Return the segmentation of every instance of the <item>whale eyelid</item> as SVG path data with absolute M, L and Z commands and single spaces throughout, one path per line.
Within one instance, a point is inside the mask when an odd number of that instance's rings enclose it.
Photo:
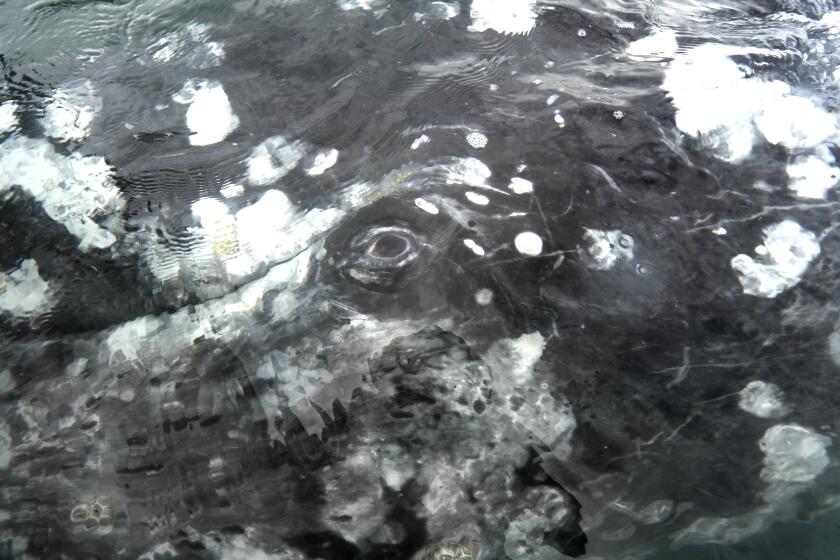
M 397 268 L 406 266 L 416 258 L 420 250 L 425 244 L 413 231 L 405 226 L 378 226 L 370 228 L 357 236 L 351 244 L 356 255 L 355 263 L 369 266 L 373 268 Z M 402 247 L 393 244 L 402 242 Z

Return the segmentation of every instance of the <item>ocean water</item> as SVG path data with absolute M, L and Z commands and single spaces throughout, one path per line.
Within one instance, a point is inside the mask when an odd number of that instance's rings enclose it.
M 829 560 L 840 558 L 840 407 L 840 198 L 840 5 L 831 0 L 0 0 L 0 538 L 0 558 L 404 559 Z

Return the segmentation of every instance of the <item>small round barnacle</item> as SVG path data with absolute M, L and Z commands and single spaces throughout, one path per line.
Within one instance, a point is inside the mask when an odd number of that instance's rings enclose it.
M 70 515 L 70 519 L 71 523 L 76 524 L 83 524 L 88 520 L 89 516 L 89 508 L 88 504 L 81 503 L 74 506 L 71 510 Z
M 101 525 L 109 525 L 113 520 L 113 505 L 111 500 L 106 497 L 97 497 L 96 499 L 90 508 L 90 516 L 95 519 Z

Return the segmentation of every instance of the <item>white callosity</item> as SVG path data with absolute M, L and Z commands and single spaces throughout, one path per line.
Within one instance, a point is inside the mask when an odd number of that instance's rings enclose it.
M 585 228 L 584 233 L 584 239 L 588 241 L 589 245 L 586 250 L 590 260 L 590 266 L 598 270 L 608 270 L 614 267 L 618 262 L 632 260 L 634 256 L 634 240 L 628 235 L 619 230 L 601 230 Z
M 54 220 L 62 224 L 69 232 L 80 240 L 79 246 L 83 250 L 108 248 L 116 242 L 116 235 L 93 219 L 114 217 L 123 209 L 124 202 L 112 176 L 111 169 L 101 157 L 83 157 L 77 154 L 66 157 L 58 154 L 50 142 L 22 137 L 13 137 L 4 143 L 0 152 L 0 196 L 4 195 L 16 184 L 42 205 L 46 213 Z M 110 227 L 115 231 L 119 228 L 119 223 Z
M 279 135 L 268 138 L 253 149 L 250 154 L 247 161 L 248 175 L 248 182 L 253 185 L 265 185 L 275 182 L 283 177 L 296 167 L 307 152 L 307 145 L 297 140 L 291 142 L 284 137 Z
M 799 157 L 787 166 L 787 172 L 789 179 L 788 189 L 797 197 L 811 199 L 825 199 L 828 191 L 835 187 L 840 177 L 840 169 L 817 156 Z
M 760 441 L 759 446 L 765 455 L 761 478 L 766 482 L 807 482 L 815 479 L 829 464 L 827 449 L 831 444 L 831 439 L 807 428 L 794 424 L 779 424 L 768 429 Z
M 0 134 L 13 131 L 18 127 L 18 123 L 16 113 L 18 109 L 17 103 L 11 101 L 0 104 Z
M 535 233 L 527 231 L 519 233 L 515 238 L 514 244 L 517 251 L 523 255 L 532 256 L 537 256 L 541 254 L 543 250 L 543 241 L 541 237 Z
M 50 311 L 57 299 L 56 291 L 40 276 L 37 264 L 33 259 L 27 259 L 22 262 L 19 267 L 5 273 L 0 273 L 0 314 L 8 314 L 13 317 L 30 319 Z
M 305 171 L 311 176 L 317 176 L 321 175 L 336 164 L 338 160 L 339 151 L 335 149 L 329 149 L 317 154 L 311 166 Z
M 791 409 L 784 401 L 784 396 L 780 388 L 774 384 L 761 381 L 752 381 L 743 388 L 738 394 L 739 400 L 738 405 L 742 410 L 761 418 L 780 418 L 790 413 Z
M 820 245 L 814 233 L 804 229 L 797 222 L 786 220 L 780 223 L 764 228 L 764 243 L 755 250 L 758 254 L 757 260 L 745 254 L 736 255 L 731 261 L 731 265 L 736 274 L 745 294 L 762 297 L 773 298 L 799 283 L 809 265 L 820 253 Z
M 509 0 L 502 2 L 495 0 L 473 0 L 470 6 L 471 25 L 468 30 L 478 32 L 492 30 L 507 34 L 522 34 L 530 32 L 536 24 L 537 14 L 537 2 L 533 0 Z
M 41 122 L 45 132 L 50 137 L 64 141 L 80 141 L 85 139 L 90 133 L 92 122 L 102 107 L 102 102 L 90 81 L 85 80 L 68 84 L 57 89 L 45 108 L 44 116 Z
M 678 45 L 676 33 L 672 30 L 668 29 L 654 29 L 652 33 L 647 36 L 632 42 L 627 48 L 626 53 L 633 58 L 648 61 L 661 61 L 669 58 L 673 58 L 678 49 Z
M 186 123 L 191 132 L 189 139 L 191 145 L 200 146 L 211 145 L 222 141 L 239 126 L 239 119 L 234 113 L 227 95 L 221 83 L 213 80 L 203 80 L 191 79 L 186 82 L 181 90 L 173 96 L 173 100 L 178 103 L 189 105 L 186 116 Z
M 779 81 L 770 81 L 751 76 L 749 71 L 738 65 L 731 57 L 756 55 L 779 56 L 775 51 L 713 44 L 705 44 L 677 57 L 669 66 L 662 87 L 669 92 L 676 110 L 676 126 L 686 134 L 699 138 L 720 157 L 733 162 L 741 160 L 750 154 L 758 132 L 769 142 L 793 149 L 815 148 L 834 134 L 836 123 L 835 117 L 809 99 L 792 94 L 789 84 Z

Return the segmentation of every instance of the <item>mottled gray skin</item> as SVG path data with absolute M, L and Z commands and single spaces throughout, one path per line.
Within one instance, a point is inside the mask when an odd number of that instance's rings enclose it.
M 835 224 L 834 206 L 793 210 L 784 190 L 743 195 L 722 185 L 747 184 L 782 171 L 785 161 L 768 145 L 749 166 L 727 166 L 693 146 L 675 147 L 671 106 L 656 89 L 658 72 L 628 74 L 619 62 L 592 76 L 582 62 L 623 46 L 611 25 L 568 8 L 545 13 L 528 37 L 468 32 L 466 18 L 418 23 L 401 3 L 379 18 L 364 12 L 302 6 L 275 7 L 213 30 L 228 52 L 222 65 L 206 69 L 145 64 L 136 45 L 112 49 L 87 71 L 105 102 L 88 141 L 71 149 L 105 156 L 115 168 L 128 204 L 124 217 L 128 232 L 153 219 L 173 235 L 194 224 L 188 204 L 243 176 L 246 153 L 265 138 L 279 133 L 342 153 L 338 165 L 317 179 L 297 170 L 276 184 L 249 191 L 248 203 L 268 188 L 280 188 L 302 210 L 340 205 L 353 185 L 369 180 L 379 191 L 282 266 L 305 272 L 260 276 L 204 302 L 188 283 L 160 285 L 136 255 L 84 254 L 33 205 L 20 196 L 6 203 L 0 221 L 11 237 L 1 257 L 8 267 L 29 256 L 64 290 L 56 311 L 32 325 L 7 324 L 3 332 L 2 363 L 12 376 L 0 405 L 10 436 L 10 465 L 1 471 L 5 557 L 132 558 L 225 558 L 238 549 L 271 553 L 277 558 L 434 558 L 476 541 L 473 558 L 549 558 L 586 553 L 594 558 L 637 558 L 674 542 L 679 532 L 701 518 L 735 517 L 766 507 L 759 438 L 775 421 L 751 416 L 737 407 L 737 392 L 756 377 L 780 386 L 794 412 L 784 420 L 836 435 L 837 368 L 826 347 L 838 316 L 837 235 L 822 238 L 822 253 L 799 285 L 771 301 L 744 296 L 728 262 L 760 241 L 761 226 L 791 216 L 815 232 Z M 220 79 L 242 124 L 224 143 L 206 147 L 189 146 L 181 107 L 154 111 L 191 77 Z M 418 258 L 371 285 L 349 274 L 369 247 L 357 245 L 371 228 L 391 225 L 412 232 Z M 631 83 L 642 93 L 622 99 L 623 120 L 612 118 L 615 106 L 564 90 L 559 103 L 568 125 L 561 130 L 525 75 L 542 73 L 546 59 L 559 62 L 555 74 L 616 90 Z M 483 208 L 465 202 L 466 185 L 450 185 L 420 170 L 464 156 L 478 157 L 493 170 L 488 184 L 503 191 L 514 175 L 534 182 L 535 195 L 514 196 L 483 190 L 493 203 Z M 7 66 L 8 95 L 24 105 L 23 132 L 37 137 L 36 115 L 51 84 L 67 79 L 58 68 L 33 85 L 19 66 Z M 605 271 L 592 266 L 583 229 L 622 230 L 634 239 L 633 258 Z M 832 464 L 812 495 L 793 483 L 783 506 L 763 516 L 807 515 L 840 494 Z M 558 418 L 568 404 L 577 425 L 570 434 L 537 434 L 516 419 L 545 394 Z M 510 342 L 535 332 L 548 341 L 525 386 L 510 385 L 517 364 Z M 520 231 L 536 231 L 545 242 L 540 257 L 517 253 L 513 240 Z M 490 143 L 478 152 L 463 141 L 467 129 L 481 129 Z M 459 127 L 427 129 L 432 142 L 416 151 L 408 148 L 426 124 Z M 106 342 L 127 324 L 130 350 L 116 350 Z M 421 194 L 443 209 L 437 216 L 419 211 L 413 200 Z M 317 389 L 301 399 L 294 385 L 304 370 Z M 719 239 L 703 227 L 727 219 L 730 236 Z M 448 73 L 428 70 L 460 56 L 467 61 Z M 491 305 L 479 305 L 473 295 L 484 287 L 494 291 Z M 489 253 L 481 259 L 462 243 L 476 240 Z M 580 42 L 575 31 L 584 26 L 592 42 Z M 249 307 L 220 311 L 247 299 Z

